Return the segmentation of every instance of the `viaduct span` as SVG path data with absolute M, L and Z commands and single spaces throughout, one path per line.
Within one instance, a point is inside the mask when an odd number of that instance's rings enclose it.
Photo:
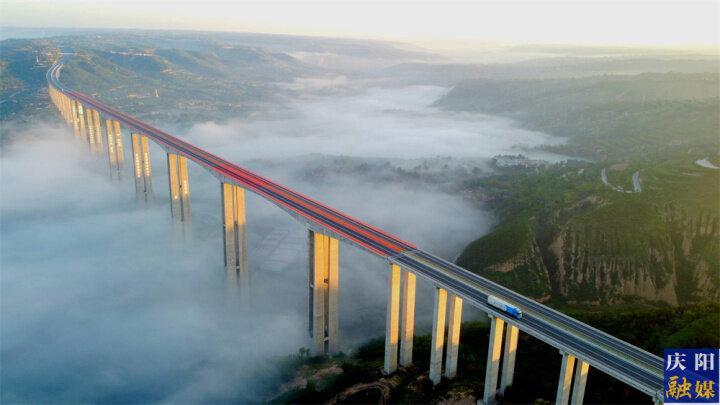
M 387 260 L 390 274 L 387 305 L 384 372 L 389 374 L 412 363 L 416 278 L 420 277 L 434 286 L 434 306 L 429 375 L 434 384 L 456 375 L 462 308 L 464 302 L 487 312 L 491 323 L 483 401 L 489 405 L 512 384 L 519 330 L 557 348 L 562 359 L 556 398 L 556 404 L 582 404 L 589 367 L 594 367 L 651 396 L 655 403 L 662 402 L 662 359 L 418 248 L 410 243 L 192 145 L 87 95 L 65 87 L 58 79 L 64 62 L 62 58 L 46 72 L 50 97 L 64 119 L 73 129 L 76 137 L 88 143 L 94 153 L 107 154 L 112 176 L 119 176 L 124 164 L 124 138 L 129 135 L 137 198 L 143 202 L 152 195 L 151 166 L 149 155 L 149 140 L 166 150 L 172 218 L 184 223 L 190 218 L 190 193 L 187 160 L 202 166 L 217 178 L 220 184 L 225 264 L 229 279 L 244 289 L 248 286 L 245 192 L 250 191 L 283 209 L 307 227 L 309 247 L 309 327 L 316 355 L 338 351 L 338 276 L 339 241 L 350 244 Z M 521 310 L 523 315 L 519 318 L 488 303 L 488 297 L 496 297 Z

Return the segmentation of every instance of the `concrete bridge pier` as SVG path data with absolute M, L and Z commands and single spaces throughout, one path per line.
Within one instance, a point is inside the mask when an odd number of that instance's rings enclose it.
M 168 174 L 172 217 L 179 222 L 186 222 L 190 220 L 190 199 L 189 180 L 187 168 L 187 162 L 186 157 L 171 153 L 167 153 Z
M 79 127 L 79 111 L 80 109 L 79 104 L 77 101 L 71 100 L 72 112 L 72 123 L 74 134 L 76 139 L 80 139 L 81 137 Z
M 558 384 L 556 399 L 556 405 L 567 405 L 570 397 L 570 394 L 574 368 L 576 359 L 573 355 L 561 352 L 563 357 L 562 359 Z
M 221 187 L 222 215 L 223 221 L 224 259 L 228 280 L 240 285 L 242 289 L 247 289 L 249 280 L 247 252 L 246 225 L 245 196 L 244 189 L 229 183 L 222 182 Z
M 68 97 L 64 95 L 63 96 L 64 102 L 66 110 L 66 116 L 67 122 L 69 126 L 73 126 L 73 119 L 74 121 L 73 112 L 73 101 Z
M 513 382 L 515 363 L 519 333 L 519 328 L 510 324 L 506 324 L 505 340 L 503 354 L 503 364 L 500 385 L 500 393 L 504 394 L 507 387 L 511 386 Z
M 68 97 L 63 94 L 54 90 L 53 90 L 55 94 L 58 99 L 62 109 L 63 116 L 67 124 L 70 125 L 72 124 L 72 117 L 70 103 Z
M 442 358 L 444 343 L 445 328 L 447 311 L 447 291 L 441 288 L 435 287 L 433 321 L 431 345 L 430 364 L 429 377 L 433 384 L 437 384 L 441 381 L 442 363 Z
M 576 365 L 574 377 L 574 382 L 572 390 L 571 400 L 571 404 L 575 405 L 579 405 L 583 404 L 585 388 L 587 380 L 587 376 L 589 371 L 589 365 L 588 363 L 578 359 L 576 361 Z
M 390 374 L 397 370 L 398 364 L 398 346 L 399 336 L 400 304 L 401 267 L 395 264 L 390 264 L 390 273 L 387 308 L 384 360 L 383 373 Z
M 486 404 L 491 404 L 495 402 L 496 393 L 504 394 L 507 387 L 511 386 L 513 382 L 516 355 L 519 333 L 519 329 L 515 326 L 505 322 L 500 318 L 490 315 L 490 329 L 488 347 L 488 353 L 483 401 Z M 499 368 L 501 356 L 502 356 L 502 373 L 500 376 L 500 388 L 498 391 L 498 384 Z M 503 329 L 505 337 L 503 341 Z
M 68 110 L 67 101 L 65 95 L 51 87 L 49 90 L 49 94 L 53 103 L 58 109 L 61 115 L 65 121 L 69 124 L 71 123 L 69 114 Z
M 571 404 L 578 405 L 583 403 L 585 387 L 589 370 L 589 365 L 586 361 L 581 360 L 570 354 L 562 352 L 562 359 L 557 391 L 556 400 L 556 405 L 567 405 L 569 399 Z
M 65 107 L 64 100 L 61 96 L 55 89 L 49 88 L 49 94 L 54 105 L 58 108 L 63 119 L 67 121 L 67 112 Z
M 133 155 L 133 161 L 136 195 L 139 201 L 148 202 L 152 199 L 152 171 L 149 150 L 149 145 L 147 137 L 141 134 L 131 133 L 131 144 Z
M 416 275 L 406 270 L 402 270 L 402 291 L 400 337 L 400 358 L 399 363 L 401 367 L 412 365 L 414 329 L 415 306 L 416 286 Z
M 94 124 L 94 110 L 89 108 L 85 108 L 85 117 L 87 121 L 86 123 L 87 135 L 87 140 L 91 153 L 96 153 L 96 145 L 95 138 L 96 130 Z
M 58 105 L 58 101 L 57 97 L 56 92 L 53 88 L 49 88 L 48 91 L 49 97 L 50 95 L 51 100 L 56 107 L 60 109 L 60 113 L 64 116 L 64 112 L 61 107 L 62 106 Z
M 462 314 L 462 306 L 463 302 L 461 298 L 455 295 L 451 295 L 449 298 L 450 304 L 448 322 L 448 331 L 446 352 L 445 369 L 444 374 L 446 378 L 454 378 L 457 373 L 457 365 L 459 345 Z
M 486 369 L 485 383 L 483 399 L 484 404 L 488 405 L 495 402 L 495 397 L 497 393 L 499 365 L 502 351 L 502 335 L 505 322 L 500 318 L 491 315 L 489 340 L 488 347 L 488 355 Z
M 101 123 L 100 116 L 97 110 L 93 110 L 93 121 L 95 132 L 95 145 L 96 147 L 95 152 L 98 154 L 102 154 L 104 150 L 104 146 L 102 138 L 102 128 Z
M 398 364 L 404 367 L 412 364 L 416 289 L 416 276 L 411 272 L 401 269 L 399 265 L 391 264 L 390 271 L 386 324 L 385 356 L 383 370 L 385 374 L 389 374 L 397 370 Z M 398 360 L 398 350 L 399 352 L 399 363 Z
M 82 103 L 77 103 L 78 113 L 79 135 L 81 140 L 88 142 L 86 126 L 85 109 Z
M 339 244 L 337 239 L 309 230 L 308 234 L 309 242 L 309 310 L 310 332 L 313 339 L 314 353 L 320 355 L 338 352 L 339 324 L 339 255 L 338 250 Z
M 106 122 L 106 129 L 108 148 L 108 156 L 111 178 L 120 178 L 120 174 L 122 169 L 124 152 L 123 150 L 122 135 L 119 121 L 107 119 Z
M 103 145 L 101 133 L 102 129 L 100 125 L 99 112 L 93 109 L 85 108 L 85 113 L 87 121 L 87 126 L 88 140 L 91 152 L 95 154 L 101 154 L 103 150 Z
M 439 384 L 444 374 L 445 378 L 454 378 L 457 373 L 457 364 L 462 314 L 462 299 L 452 294 L 448 294 L 446 290 L 436 287 L 435 292 L 431 350 L 430 361 L 429 377 L 433 384 Z M 443 351 L 444 347 L 445 349 L 445 370 L 443 375 Z M 447 325 L 447 347 L 445 348 L 445 335 L 446 323 Z

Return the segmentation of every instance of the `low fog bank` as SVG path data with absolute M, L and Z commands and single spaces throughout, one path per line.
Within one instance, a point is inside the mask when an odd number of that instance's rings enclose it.
M 534 149 L 540 145 L 563 143 L 564 139 L 520 128 L 511 120 L 499 117 L 467 113 L 456 113 L 439 110 L 429 106 L 449 89 L 436 86 L 354 88 L 339 94 L 313 96 L 309 93 L 288 103 L 287 108 L 224 124 L 208 122 L 178 131 L 197 144 L 237 160 L 261 158 L 276 159 L 310 153 L 364 157 L 399 158 L 407 159 L 438 156 L 486 158 L 505 153 L 522 153 L 534 158 L 560 160 L 564 158 Z
M 0 352 L 3 402 L 40 402 L 255 401 L 268 397 L 281 376 L 281 357 L 311 345 L 307 332 L 307 259 L 306 230 L 286 213 L 253 194 L 247 195 L 252 297 L 241 301 L 225 281 L 222 257 L 219 186 L 215 178 L 194 164 L 191 168 L 192 225 L 176 226 L 170 219 L 164 153 L 152 145 L 154 200 L 148 205 L 136 203 L 126 138 L 126 164 L 122 181 L 110 181 L 105 156 L 93 157 L 85 146 L 75 141 L 71 132 L 55 123 L 27 128 L 5 127 L 13 133 L 2 149 L 0 257 L 2 340 Z M 268 165 L 269 177 L 292 180 L 289 184 L 441 254 L 454 255 L 466 241 L 488 230 L 491 219 L 458 197 L 395 184 L 376 185 L 343 175 L 321 183 L 291 174 L 307 171 L 300 165 L 277 170 L 278 165 Z M 358 249 L 341 245 L 341 346 L 347 352 L 363 341 L 384 334 L 387 263 Z M 428 285 L 421 283 L 418 302 L 418 333 L 429 332 L 432 295 Z M 223 155 L 227 145 L 219 145 L 218 153 Z
M 247 197 L 249 257 L 252 295 L 241 299 L 226 281 L 223 266 L 219 182 L 197 164 L 190 167 L 192 222 L 187 226 L 175 225 L 170 218 L 164 151 L 151 145 L 154 197 L 149 205 L 135 201 L 129 142 L 125 133 L 126 164 L 121 182 L 110 180 L 105 156 L 94 157 L 59 121 L 30 127 L 5 126 L 0 169 L 2 227 L 0 233 L 2 402 L 172 402 L 256 401 L 268 398 L 281 377 L 282 357 L 312 345 L 307 330 L 307 230 L 283 211 L 250 192 Z M 493 217 L 460 196 L 443 191 L 443 187 L 388 178 L 381 181 L 323 163 L 317 154 L 357 156 L 402 167 L 416 164 L 415 159 L 443 155 L 469 165 L 483 165 L 493 154 L 522 152 L 532 156 L 532 146 L 558 141 L 546 135 L 518 129 L 510 121 L 491 117 L 449 114 L 426 107 L 444 90 L 435 86 L 387 89 L 369 88 L 354 94 L 303 97 L 291 103 L 291 110 L 222 125 L 203 123 L 178 134 L 212 151 L 452 260 L 468 242 L 489 231 Z M 386 261 L 344 243 L 340 249 L 340 322 L 342 351 L 352 351 L 359 343 L 384 334 L 388 271 Z M 421 280 L 417 299 L 417 334 L 430 332 L 432 287 Z M 465 320 L 479 316 L 466 305 Z M 445 170 L 444 158 L 435 158 L 440 171 Z
M 195 402 L 261 399 L 279 375 L 274 357 L 292 353 L 307 343 L 305 320 L 290 309 L 293 302 L 272 302 L 262 297 L 251 307 L 239 302 L 225 283 L 219 228 L 214 239 L 197 237 L 182 231 L 170 221 L 161 159 L 154 159 L 158 200 L 149 206 L 136 205 L 128 165 L 123 182 L 109 181 L 106 160 L 93 158 L 64 128 L 46 126 L 24 129 L 15 139 L 24 139 L 3 147 L 1 160 L 2 214 L 1 244 L 2 332 L 2 402 L 132 402 L 165 401 Z M 152 150 L 157 158 L 162 157 L 158 150 Z

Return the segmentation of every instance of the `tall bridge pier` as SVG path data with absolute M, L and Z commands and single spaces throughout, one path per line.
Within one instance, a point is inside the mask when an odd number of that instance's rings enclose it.
M 490 329 L 488 347 L 488 354 L 486 366 L 486 372 L 483 399 L 484 403 L 488 405 L 494 403 L 497 390 L 499 366 L 502 352 L 502 343 L 503 328 L 505 324 L 504 320 L 494 316 L 490 316 Z
M 80 109 L 79 102 L 75 101 L 72 101 L 72 108 L 73 124 L 73 128 L 76 139 L 80 139 L 81 136 L 79 130 L 80 112 L 79 114 Z
M 124 155 L 121 128 L 119 121 L 108 119 L 106 121 L 106 130 L 108 149 L 108 158 L 111 178 L 120 178 L 123 166 Z
M 53 89 L 52 93 L 52 97 L 59 101 L 55 102 L 60 105 L 61 110 L 65 120 L 68 125 L 72 126 L 73 122 L 73 116 L 72 111 L 73 107 L 72 104 L 73 102 L 67 97 L 63 94 Z
M 447 291 L 439 287 L 435 287 L 433 320 L 431 346 L 430 359 L 429 379 L 436 385 L 441 381 L 442 373 L 442 356 L 444 344 L 447 309 Z
M 102 129 L 100 125 L 99 113 L 95 110 L 86 107 L 87 131 L 87 138 L 90 148 L 91 152 L 95 154 L 101 154 L 104 148 L 101 135 Z
M 285 210 L 308 225 L 309 251 L 308 275 L 309 327 L 315 355 L 337 352 L 339 344 L 339 287 L 338 250 L 340 241 L 350 243 L 390 262 L 383 371 L 388 374 L 412 363 L 416 289 L 416 277 L 420 276 L 435 287 L 429 377 L 435 385 L 443 378 L 454 378 L 458 371 L 458 353 L 463 304 L 467 302 L 491 315 L 483 402 L 490 405 L 512 385 L 520 330 L 559 349 L 563 357 L 558 380 L 556 404 L 582 404 L 590 365 L 650 395 L 657 402 L 662 402 L 662 359 L 457 266 L 396 237 L 170 135 L 84 94 L 67 89 L 59 81 L 60 61 L 47 72 L 49 94 L 64 120 L 72 127 L 76 138 L 84 140 L 96 154 L 103 152 L 102 119 L 104 120 L 111 177 L 119 178 L 123 168 L 123 145 L 121 123 L 131 132 L 136 193 L 146 201 L 152 192 L 149 141 L 154 141 L 166 150 L 172 215 L 179 223 L 190 219 L 188 158 L 221 178 L 221 201 L 223 228 L 224 261 L 229 281 L 247 291 L 249 278 L 247 251 L 245 190 L 253 192 Z M 516 312 L 488 303 L 491 295 L 508 303 Z
M 85 111 L 84 107 L 82 103 L 78 103 L 78 114 L 79 134 L 81 139 L 85 141 L 87 141 L 87 139 Z
M 444 376 L 450 379 L 455 377 L 457 373 L 457 366 L 459 346 L 463 299 L 458 296 L 450 294 L 448 298 L 449 302 L 448 324 L 447 341 Z
M 411 272 L 406 270 L 402 270 L 402 288 L 400 344 L 400 357 L 399 362 L 400 366 L 405 367 L 412 364 L 413 350 L 414 327 L 415 309 L 416 285 L 416 276 Z
M 436 286 L 434 296 L 434 305 L 429 374 L 429 379 L 435 384 L 439 384 L 443 376 L 450 379 L 455 377 L 457 373 L 457 365 L 462 315 L 462 308 L 463 300 L 459 296 L 448 293 L 445 289 Z M 445 353 L 444 361 L 445 365 L 443 373 L 443 350 Z M 446 337 L 446 327 L 447 329 L 447 340 Z
M 146 136 L 133 132 L 131 135 L 131 142 L 133 157 L 133 162 L 135 185 L 136 194 L 138 201 L 145 202 L 149 202 L 152 197 L 152 170 L 150 157 L 148 140 Z
M 390 268 L 386 322 L 385 349 L 383 372 L 389 374 L 397 370 L 398 364 L 404 367 L 412 364 L 416 289 L 416 276 L 412 273 L 403 269 L 399 266 L 391 263 Z
M 94 126 L 96 129 L 96 153 L 100 155 L 104 152 L 104 147 L 102 134 L 103 130 L 99 112 L 97 110 L 93 110 L 93 114 Z
M 581 360 L 570 354 L 561 351 L 562 359 L 556 397 L 556 405 L 564 405 L 568 404 L 568 400 L 574 405 L 578 405 L 583 403 L 585 387 L 587 379 L 587 375 L 589 370 L 589 364 Z
M 93 114 L 93 110 L 89 108 L 84 108 L 85 115 L 85 119 L 87 120 L 85 127 L 86 127 L 86 140 L 89 146 L 90 151 L 94 154 L 96 153 L 95 140 L 95 132 Z
M 338 352 L 339 326 L 339 263 L 338 240 L 332 237 L 314 231 L 308 230 L 309 252 L 309 317 L 310 333 L 313 340 L 314 353 L 320 355 Z
M 500 393 L 504 394 L 507 387 L 511 386 L 513 382 L 515 363 L 519 333 L 519 329 L 512 324 L 506 323 L 506 328 L 503 355 L 503 364 L 500 383 Z
M 167 157 L 168 173 L 172 218 L 179 222 L 186 222 L 190 220 L 190 196 L 189 181 L 186 157 L 168 152 Z
M 385 374 L 391 374 L 397 370 L 398 362 L 399 321 L 400 319 L 400 296 L 401 268 L 394 264 L 390 264 L 390 272 L 386 321 L 385 351 L 384 358 L 384 365 L 383 370 Z
M 221 194 L 223 223 L 224 257 L 228 280 L 234 283 L 238 283 L 242 288 L 246 288 L 249 281 L 247 250 L 246 227 L 245 194 L 244 188 L 225 182 L 221 182 Z

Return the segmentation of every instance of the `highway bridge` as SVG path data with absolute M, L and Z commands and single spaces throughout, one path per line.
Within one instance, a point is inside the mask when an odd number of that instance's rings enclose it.
M 51 99 L 79 140 L 89 143 L 92 151 L 107 155 L 112 174 L 116 176 L 123 170 L 124 154 L 123 129 L 131 141 L 136 190 L 139 201 L 147 200 L 152 192 L 148 141 L 153 141 L 167 152 L 168 174 L 172 216 L 179 222 L 188 221 L 190 214 L 190 196 L 187 160 L 205 168 L 220 181 L 225 263 L 229 280 L 246 289 L 248 282 L 247 249 L 245 226 L 246 217 L 244 191 L 250 191 L 283 209 L 307 227 L 309 240 L 309 326 L 316 354 L 333 353 L 338 349 L 338 245 L 341 241 L 388 260 L 389 275 L 384 372 L 389 374 L 412 363 L 416 276 L 434 285 L 434 309 L 429 377 L 435 383 L 456 376 L 462 305 L 466 302 L 489 314 L 491 324 L 483 402 L 492 403 L 512 384 L 519 330 L 557 348 L 562 359 L 556 399 L 557 404 L 582 403 L 589 366 L 602 371 L 650 396 L 655 403 L 662 402 L 663 366 L 662 359 L 427 252 L 410 243 L 188 143 L 87 95 L 65 87 L 59 80 L 65 56 L 49 69 L 47 77 Z M 518 318 L 488 303 L 488 296 L 494 296 L 520 309 L 524 315 Z

